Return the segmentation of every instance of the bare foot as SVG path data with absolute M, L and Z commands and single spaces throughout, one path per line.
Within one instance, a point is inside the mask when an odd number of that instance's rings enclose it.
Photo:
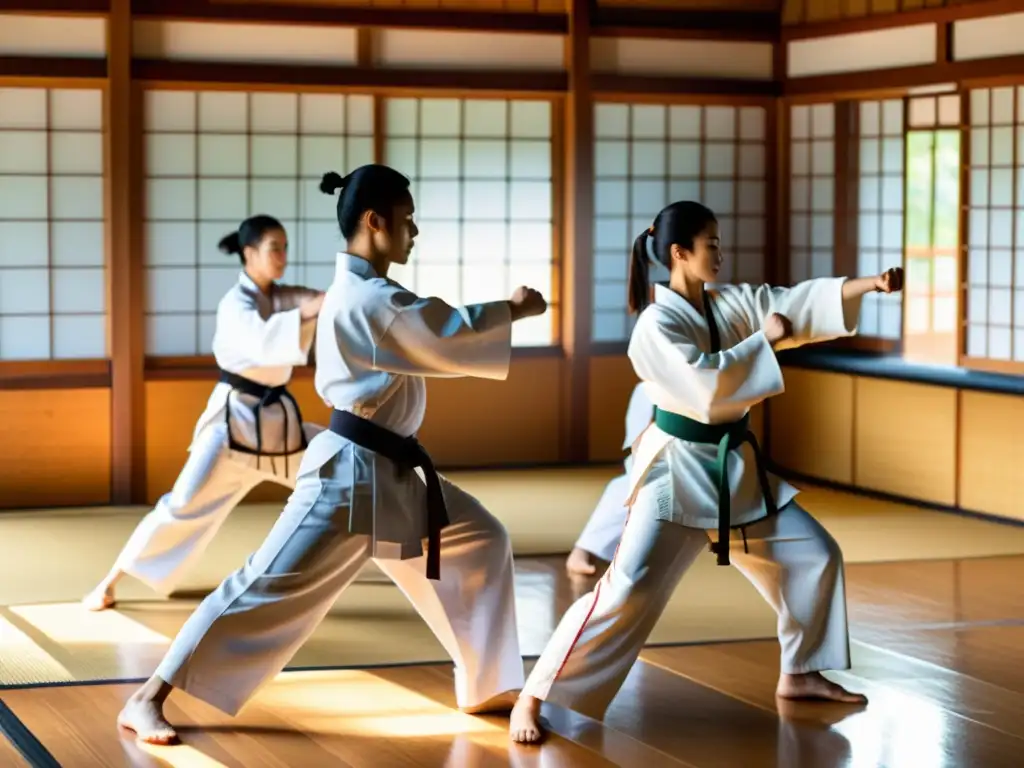
M 516 702 L 518 694 L 518 690 L 511 690 L 496 695 L 485 701 L 479 704 L 468 707 L 459 707 L 462 713 L 475 715 L 497 713 L 506 713 L 512 710 Z
M 102 584 L 97 587 L 83 599 L 82 603 L 85 608 L 90 611 L 101 611 L 113 608 L 116 604 L 116 600 L 113 585 L 105 586 Z
M 780 675 L 776 695 L 783 698 L 792 699 L 817 699 L 847 703 L 866 704 L 867 700 L 866 696 L 848 691 L 839 685 L 828 680 L 819 672 L 792 675 L 786 674 Z
M 516 703 L 510 717 L 510 738 L 517 743 L 535 743 L 540 741 L 544 734 L 539 721 L 539 715 L 542 701 L 532 696 L 521 696 Z
M 135 732 L 141 741 L 153 744 L 164 745 L 171 744 L 177 741 L 177 735 L 174 729 L 165 718 L 162 711 L 162 705 L 150 700 L 133 697 L 126 704 L 118 716 L 117 723 L 120 727 Z
M 568 557 L 566 563 L 566 569 L 570 574 L 588 576 L 596 573 L 596 567 L 593 561 L 593 557 L 590 553 L 583 549 L 576 547 L 572 551 Z

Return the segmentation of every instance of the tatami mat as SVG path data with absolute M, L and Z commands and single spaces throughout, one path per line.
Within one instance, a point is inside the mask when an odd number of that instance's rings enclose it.
M 129 578 L 122 583 L 119 610 L 91 615 L 77 601 L 104 574 L 144 510 L 140 508 L 42 511 L 0 514 L 0 607 L 0 664 L 0 685 L 134 678 L 149 675 L 200 597 L 236 567 L 260 543 L 280 510 L 276 505 L 243 505 L 232 515 L 175 599 L 166 601 Z M 517 556 L 517 592 L 522 650 L 526 656 L 538 655 L 572 596 L 561 573 L 561 557 L 572 545 L 615 467 L 566 470 L 453 473 L 451 478 L 478 497 L 508 526 Z M 850 563 L 1024 554 L 1024 529 L 817 489 L 809 489 L 799 498 L 838 539 Z M 329 616 L 292 662 L 295 667 L 355 666 L 442 661 L 448 657 L 398 589 L 379 576 L 373 566 L 337 602 Z M 705 554 L 681 583 L 651 638 L 651 643 L 692 643 L 772 637 L 775 633 L 775 615 L 736 569 L 716 567 L 713 555 Z M 558 554 L 544 561 L 531 561 L 525 555 Z

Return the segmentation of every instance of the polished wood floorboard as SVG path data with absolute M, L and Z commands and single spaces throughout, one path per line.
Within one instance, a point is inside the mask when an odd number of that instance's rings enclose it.
M 73 767 L 158 766 L 212 768 L 219 766 L 377 766 L 561 768 L 617 765 L 632 768 L 768 768 L 999 768 L 1024 765 L 1024 676 L 1024 556 L 937 561 L 850 564 L 847 568 L 852 669 L 832 674 L 835 680 L 870 697 L 868 706 L 781 702 L 774 698 L 780 651 L 773 640 L 646 648 L 602 722 L 547 704 L 543 710 L 554 736 L 538 748 L 509 744 L 504 717 L 467 717 L 454 710 L 450 664 L 284 673 L 235 719 L 181 694 L 172 697 L 167 714 L 182 727 L 183 745 L 167 748 L 141 746 L 113 725 L 118 709 L 135 686 L 128 684 L 67 686 L 0 691 L 0 696 L 62 765 Z M 573 583 L 560 574 L 555 560 L 534 562 L 536 578 L 523 586 L 529 602 L 549 607 L 538 616 L 521 617 L 542 634 L 588 583 Z M 22 766 L 12 754 L 9 744 L 0 744 L 0 765 Z

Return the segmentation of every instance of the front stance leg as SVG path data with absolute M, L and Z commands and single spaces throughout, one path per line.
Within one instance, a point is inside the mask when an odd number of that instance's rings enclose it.
M 685 571 L 706 547 L 707 540 L 704 532 L 657 519 L 658 493 L 653 484 L 641 490 L 611 565 L 590 593 L 580 598 L 567 610 L 532 671 L 510 718 L 510 738 L 519 743 L 537 743 L 545 736 L 540 720 L 542 701 L 546 700 L 599 720 L 619 690 Z
M 177 734 L 174 728 L 166 719 L 163 713 L 163 704 L 174 688 L 156 674 L 130 697 L 117 717 L 117 724 L 122 728 L 134 732 L 141 741 L 159 745 L 171 744 L 177 742 Z
M 738 547 L 729 552 L 732 562 L 754 585 L 777 613 L 779 642 L 781 647 L 781 669 L 776 695 L 788 699 L 816 699 L 864 705 L 868 700 L 861 694 L 851 692 L 824 677 L 821 671 L 850 669 L 850 660 L 843 559 L 840 548 L 830 534 L 810 515 L 792 501 L 779 513 L 746 527 L 749 553 Z

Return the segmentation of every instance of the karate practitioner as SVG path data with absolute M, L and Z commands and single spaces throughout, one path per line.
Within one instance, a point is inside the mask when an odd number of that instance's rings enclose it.
M 336 211 L 348 251 L 337 256 L 336 274 L 319 317 L 316 346 L 316 389 L 334 408 L 330 428 L 310 441 L 292 497 L 264 544 L 202 604 L 187 621 L 151 679 L 127 703 L 117 721 L 146 741 L 166 744 L 176 736 L 162 714 L 163 700 L 177 687 L 232 715 L 286 665 L 370 557 L 399 586 L 455 661 L 456 702 L 464 712 L 509 711 L 524 680 L 516 626 L 511 546 L 506 530 L 476 499 L 439 476 L 415 436 L 425 413 L 426 377 L 506 378 L 510 362 L 512 321 L 544 313 L 547 303 L 536 290 L 518 287 L 510 300 L 453 308 L 438 298 L 420 298 L 387 277 L 390 264 L 406 264 L 418 231 L 408 179 L 387 166 L 369 165 L 343 179 L 333 172 L 325 175 L 320 189 L 329 194 L 341 188 Z
M 634 451 L 629 483 L 630 512 L 614 560 L 591 593 L 579 599 L 567 611 L 529 677 L 511 717 L 510 734 L 514 741 L 532 742 L 542 738 L 538 717 L 542 700 L 549 700 L 596 718 L 603 717 L 682 576 L 708 543 L 708 529 L 719 528 L 715 551 L 720 564 L 734 563 L 778 613 L 782 668 L 776 695 L 789 698 L 818 698 L 857 703 L 867 700 L 827 680 L 820 671 L 850 667 L 842 553 L 832 536 L 794 501 L 797 489 L 765 472 L 748 423 L 750 407 L 784 390 L 776 349 L 854 334 L 862 296 L 871 291 L 894 292 L 902 287 L 902 270 L 896 267 L 875 278 L 810 280 L 789 288 L 720 284 L 709 292 L 704 284 L 715 281 L 723 260 L 717 222 L 712 211 L 695 202 L 677 202 L 664 209 L 634 244 L 630 269 L 629 302 L 631 311 L 640 312 L 627 352 L 656 409 L 654 422 L 641 436 Z M 649 305 L 648 267 L 652 257 L 670 270 L 669 286 L 655 285 L 653 303 Z M 730 527 L 740 527 L 740 542 L 730 542 Z
M 221 375 L 195 428 L 188 459 L 171 491 L 163 495 L 134 531 L 106 577 L 82 601 L 89 610 L 103 610 L 116 605 L 115 586 L 126 573 L 164 594 L 169 594 L 209 544 L 230 513 L 256 485 L 267 480 L 292 488 L 308 440 L 324 428 L 303 423 L 299 407 L 286 388 L 294 366 L 306 365 L 324 292 L 277 283 L 287 266 L 287 237 L 283 226 L 273 216 L 257 215 L 242 222 L 238 230 L 224 237 L 218 246 L 223 253 L 238 256 L 243 268 L 236 283 L 219 302 L 212 348 Z
M 611 480 L 607 485 L 598 503 L 566 561 L 566 569 L 571 576 L 588 576 L 596 573 L 595 557 L 609 563 L 612 558 L 622 533 L 627 514 L 626 499 L 629 494 L 628 477 L 632 461 L 630 455 L 624 461 L 625 473 Z M 654 414 L 654 407 L 644 390 L 643 382 L 636 385 L 629 401 L 625 419 L 626 430 L 622 449 L 629 450 L 636 439 L 651 422 Z

